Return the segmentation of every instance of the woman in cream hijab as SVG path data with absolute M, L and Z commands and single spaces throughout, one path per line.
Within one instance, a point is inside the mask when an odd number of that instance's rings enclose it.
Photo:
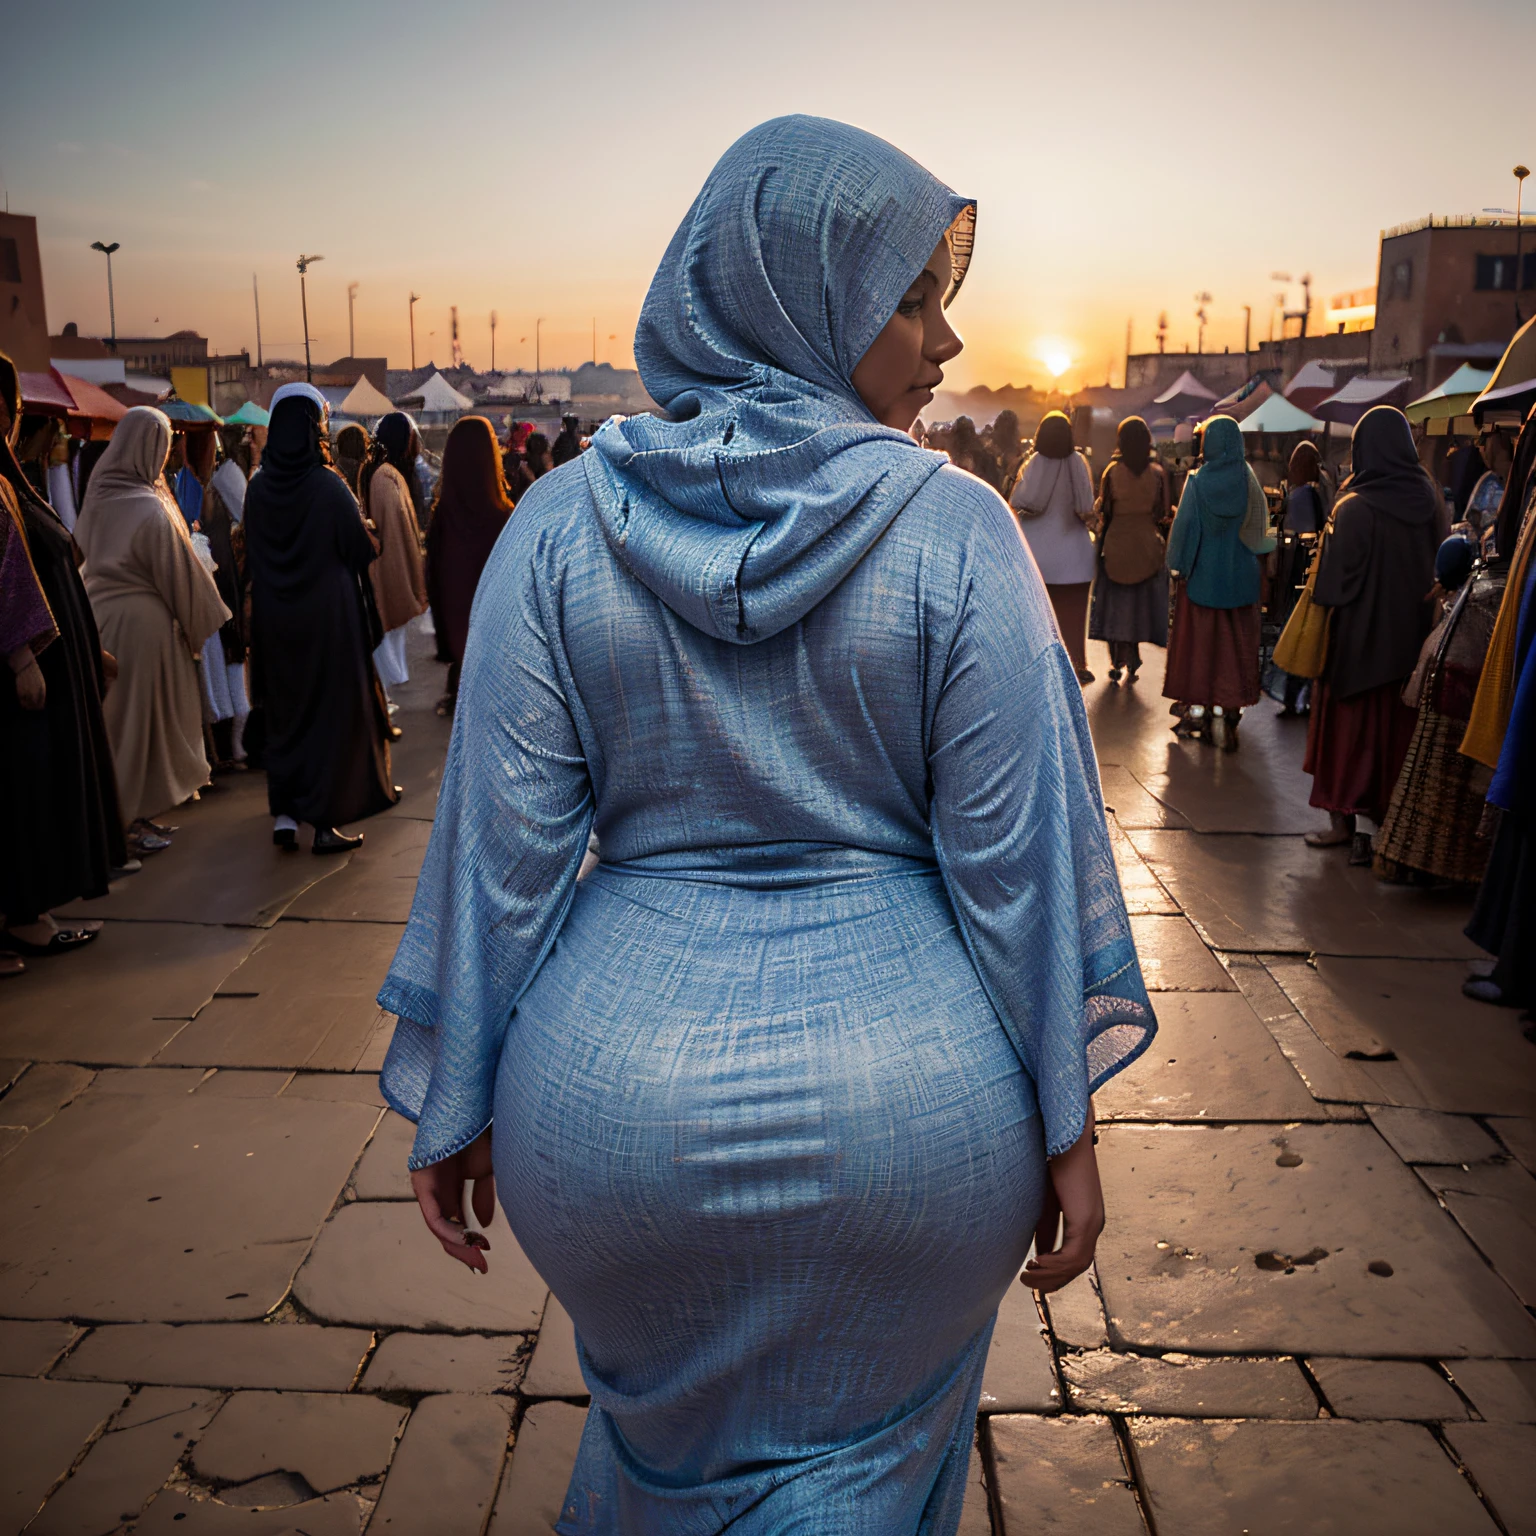
M 202 737 L 202 714 L 195 659 L 202 647 L 230 616 L 209 573 L 200 562 L 162 474 L 171 443 L 170 421 L 160 410 L 136 406 L 123 417 L 91 479 L 75 533 L 85 555 L 84 578 L 105 646 L 119 658 L 120 676 L 104 704 L 123 813 L 130 825 L 187 799 L 210 779 Z

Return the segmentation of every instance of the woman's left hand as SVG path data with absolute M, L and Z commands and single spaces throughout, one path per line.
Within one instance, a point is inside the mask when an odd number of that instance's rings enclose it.
M 450 1257 L 479 1272 L 488 1272 L 489 1241 L 482 1233 L 467 1228 L 463 1208 L 463 1189 L 466 1182 L 473 1182 L 470 1205 L 474 1216 L 481 1225 L 488 1225 L 494 1216 L 495 1191 L 491 1152 L 491 1133 L 488 1128 L 470 1145 L 447 1158 L 411 1173 L 412 1187 L 425 1222 Z
M 1105 1211 L 1094 1146 L 1095 1122 L 1091 1101 L 1082 1134 L 1070 1149 L 1049 1161 L 1045 1200 L 1035 1234 L 1035 1253 L 1023 1270 L 1022 1283 L 1039 1293 L 1056 1292 L 1089 1268 L 1094 1260 L 1097 1240 L 1105 1225 Z

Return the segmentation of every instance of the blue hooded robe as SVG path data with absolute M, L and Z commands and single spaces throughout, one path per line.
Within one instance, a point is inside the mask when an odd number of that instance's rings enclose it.
M 884 141 L 834 122 L 792 116 L 753 129 L 724 155 L 670 244 L 645 303 L 634 349 L 645 385 L 669 416 L 609 421 L 586 454 L 537 481 L 499 538 L 475 600 L 448 763 L 412 915 L 379 1001 L 401 1018 L 382 1078 L 391 1104 L 418 1122 L 413 1168 L 461 1149 L 493 1121 L 497 1184 L 516 1238 L 572 1316 L 592 1401 L 560 1533 L 953 1533 L 960 1517 L 982 1370 L 997 1304 L 1023 1263 L 1040 1206 L 1046 1158 L 1077 1141 L 1091 1090 L 1139 1055 L 1155 1030 L 1113 864 L 1082 698 L 1018 526 L 996 493 L 872 418 L 851 384 L 852 371 L 947 233 L 956 289 L 969 256 L 973 208 Z M 594 828 L 602 862 L 577 879 Z

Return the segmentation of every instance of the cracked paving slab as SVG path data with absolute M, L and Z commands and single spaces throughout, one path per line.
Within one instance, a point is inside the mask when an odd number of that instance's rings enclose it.
M 101 1321 L 210 1321 L 260 1317 L 276 1306 L 340 1192 L 379 1113 L 370 1106 L 283 1098 L 244 1099 L 86 1092 L 10 1155 L 0 1187 L 0 1227 L 8 1236 L 0 1267 L 0 1314 L 23 1318 L 70 1318 Z

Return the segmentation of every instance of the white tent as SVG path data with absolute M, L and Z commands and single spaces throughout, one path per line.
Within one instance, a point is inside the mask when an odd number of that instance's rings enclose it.
M 1272 394 L 1238 424 L 1243 434 L 1265 433 L 1322 432 L 1325 426 L 1324 422 L 1313 417 L 1279 394 Z
M 343 414 L 356 417 L 381 416 L 395 411 L 394 403 L 373 385 L 366 375 L 361 375 L 338 407 Z
M 1155 405 L 1170 405 L 1187 400 L 1214 402 L 1219 398 L 1216 392 L 1186 370 L 1151 403 Z
M 420 408 L 423 414 L 460 412 L 469 409 L 474 403 L 472 399 L 457 392 L 438 370 L 422 386 L 404 398 L 411 400 L 420 399 L 422 403 Z

